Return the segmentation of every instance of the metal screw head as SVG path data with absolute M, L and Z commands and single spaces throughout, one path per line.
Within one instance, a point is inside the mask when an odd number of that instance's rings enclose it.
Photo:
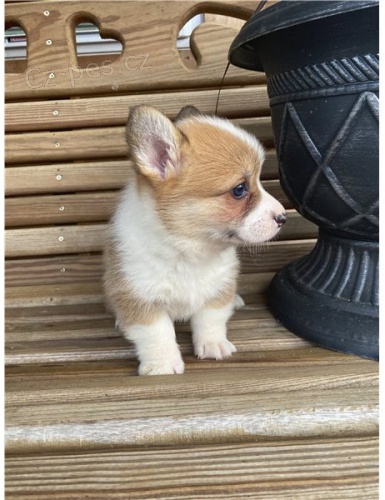
M 64 241 L 64 237 L 63 236 L 59 236 L 58 239 L 60 242 Z
M 66 268 L 64 267 L 63 266 L 60 270 L 60 272 L 64 273 L 65 271 L 66 273 Z
M 60 206 L 59 209 L 60 211 L 64 211 L 65 209 L 65 207 L 64 206 Z
M 54 144 L 56 148 L 60 147 L 61 145 L 61 143 L 59 142 L 55 142 L 55 144 Z
M 56 180 L 58 180 L 58 181 L 62 180 L 62 175 L 58 174 L 57 176 L 56 174 Z
M 55 78 L 55 75 L 52 71 L 49 75 L 50 80 L 51 79 Z
M 46 10 L 43 12 L 44 16 L 48 17 L 50 15 L 50 11 Z
M 51 39 L 47 39 L 49 40 L 46 40 L 46 45 L 50 46 L 51 44 L 52 46 L 52 42 L 53 43 Z
M 51 113 L 55 116 L 59 115 L 59 111 L 57 110 L 55 110 Z

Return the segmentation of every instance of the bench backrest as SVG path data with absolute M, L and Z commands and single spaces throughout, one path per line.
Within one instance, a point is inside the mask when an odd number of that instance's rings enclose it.
M 255 1 L 224 0 L 207 3 L 198 1 L 51 1 L 6 3 L 6 26 L 22 26 L 27 36 L 27 61 L 6 61 L 6 103 L 5 114 L 6 136 L 6 281 L 9 286 L 55 284 L 70 282 L 87 282 L 101 276 L 101 252 L 106 224 L 113 210 L 118 190 L 125 184 L 126 170 L 132 167 L 124 134 L 124 126 L 131 106 L 146 103 L 154 106 L 173 118 L 183 105 L 192 104 L 208 114 L 214 112 L 219 87 L 227 61 L 228 49 L 237 32 L 236 28 L 207 21 L 193 31 L 189 48 L 181 49 L 177 47 L 178 32 L 187 21 L 197 14 L 208 12 L 247 20 L 257 5 Z M 231 118 L 258 136 L 268 149 L 263 175 L 267 189 L 288 205 L 278 183 L 276 162 L 264 75 L 231 67 L 226 76 L 220 98 L 218 111 L 220 115 Z M 89 20 L 100 29 L 101 36 L 117 39 L 123 46 L 121 55 L 81 56 L 77 54 L 75 34 L 76 25 Z M 285 234 L 286 239 L 314 237 L 314 227 L 299 219 Z

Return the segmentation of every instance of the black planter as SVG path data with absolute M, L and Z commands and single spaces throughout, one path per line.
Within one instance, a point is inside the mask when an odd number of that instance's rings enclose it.
M 268 88 L 282 187 L 297 210 L 319 226 L 319 238 L 315 248 L 309 255 L 285 267 L 273 279 L 268 292 L 269 307 L 275 316 L 289 329 L 298 335 L 325 347 L 378 360 L 378 236 L 379 232 L 378 205 L 378 129 L 379 107 L 378 97 L 379 77 L 378 51 L 379 11 L 378 1 L 302 1 L 280 2 L 251 18 L 233 42 L 229 54 L 230 63 L 240 67 L 266 72 Z

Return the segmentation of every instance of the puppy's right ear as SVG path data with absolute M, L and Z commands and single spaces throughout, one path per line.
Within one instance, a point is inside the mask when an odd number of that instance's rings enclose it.
M 169 119 L 156 109 L 149 106 L 142 105 L 131 109 L 130 112 L 126 130 L 127 141 L 136 166 L 143 175 L 157 181 L 161 180 L 164 181 L 177 175 L 181 165 L 181 149 L 182 135 Z

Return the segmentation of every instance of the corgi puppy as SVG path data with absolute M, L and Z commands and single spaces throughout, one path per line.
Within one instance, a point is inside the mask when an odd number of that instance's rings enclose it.
M 116 324 L 126 338 L 134 343 L 139 361 L 139 375 L 180 374 L 184 372 L 184 363 L 175 337 L 174 320 L 190 320 L 195 354 L 201 359 L 212 358 L 217 360 L 231 356 L 237 350 L 226 337 L 226 324 L 235 309 L 245 304 L 236 293 L 236 284 L 240 266 L 236 251 L 236 245 L 253 245 L 267 241 L 276 235 L 286 220 L 284 207 L 263 189 L 259 179 L 264 153 L 263 147 L 256 138 L 225 119 L 200 114 L 194 107 L 183 108 L 174 123 L 156 109 L 142 104 L 130 111 L 127 127 L 127 139 L 134 166 L 110 224 L 105 256 L 104 287 L 107 307 L 116 315 Z

